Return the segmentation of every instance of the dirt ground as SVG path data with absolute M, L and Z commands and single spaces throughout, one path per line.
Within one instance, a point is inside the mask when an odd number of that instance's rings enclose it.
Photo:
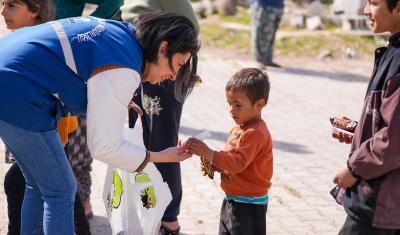
M 353 58 L 339 57 L 333 58 L 329 57 L 321 60 L 315 57 L 299 56 L 290 56 L 278 55 L 274 57 L 274 62 L 282 66 L 283 68 L 300 70 L 312 72 L 325 72 L 333 74 L 341 75 L 345 78 L 351 80 L 355 78 L 368 80 L 373 70 L 373 56 L 364 55 L 359 58 Z M 234 51 L 223 49 L 203 47 L 201 49 L 200 55 L 218 55 L 227 58 L 235 58 L 245 60 L 255 60 L 251 54 L 245 54 L 239 51 Z
M 274 62 L 279 64 L 285 68 L 334 73 L 365 77 L 369 78 L 373 69 L 373 55 L 361 55 L 357 58 L 346 58 L 343 53 L 343 56 L 328 57 L 322 60 L 315 57 L 296 55 L 279 55 L 277 52 L 274 56 Z M 254 60 L 254 59 L 250 52 L 237 51 L 228 49 L 212 47 L 212 48 L 204 46 L 200 50 L 205 54 L 210 55 L 208 54 L 221 55 L 227 58 L 238 58 L 246 60 Z M 231 22 L 223 22 L 218 19 L 218 17 L 211 17 L 199 20 L 200 26 L 203 24 L 211 24 L 238 30 L 246 30 L 250 31 L 250 26 Z M 293 31 L 278 30 L 276 37 L 277 39 L 284 36 L 288 36 L 315 35 L 315 37 L 322 35 L 327 36 L 334 32 L 328 30 L 310 31 L 305 30 Z M 352 35 L 373 35 L 373 32 L 357 31 L 347 31 L 342 33 Z
M 282 66 L 282 67 L 291 69 L 298 69 L 310 71 L 336 73 L 350 76 L 365 77 L 368 79 L 371 74 L 373 67 L 373 56 L 364 55 L 357 59 L 351 59 L 343 57 L 330 58 L 330 57 L 320 60 L 315 57 L 297 56 L 290 56 L 276 55 L 274 61 Z M 203 54 L 209 54 L 221 56 L 228 58 L 235 58 L 247 60 L 255 60 L 250 53 L 244 54 L 243 52 L 217 48 L 211 48 L 203 46 L 201 50 Z M 11 32 L 5 27 L 4 20 L 0 20 L 0 38 Z
M 364 56 L 360 58 L 356 59 L 347 58 L 343 56 L 339 58 L 327 58 L 321 60 L 313 57 L 297 56 L 277 56 L 274 61 L 279 64 L 283 67 L 301 69 L 313 70 L 323 72 L 332 72 L 337 73 L 348 74 L 365 77 L 369 78 L 372 72 L 373 68 L 373 62 L 374 58 L 371 56 Z

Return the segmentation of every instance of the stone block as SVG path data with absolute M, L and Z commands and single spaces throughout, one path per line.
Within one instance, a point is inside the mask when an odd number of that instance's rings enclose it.
M 320 16 L 315 16 L 313 17 L 308 17 L 306 20 L 307 29 L 310 30 L 317 30 L 324 29 L 324 25 Z
M 291 13 L 290 21 L 290 25 L 297 28 L 304 28 L 305 16 L 303 13 L 293 13 L 292 15 Z

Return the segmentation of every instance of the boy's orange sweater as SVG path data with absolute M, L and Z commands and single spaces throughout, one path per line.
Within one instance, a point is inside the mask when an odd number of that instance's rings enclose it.
M 251 196 L 256 197 L 266 195 L 271 185 L 271 180 L 273 172 L 273 164 L 272 141 L 270 133 L 264 121 L 260 120 L 241 127 L 238 125 L 232 128 L 225 146 L 225 150 L 216 153 L 213 165 L 221 169 L 221 187 L 228 196 Z
M 74 116 L 70 116 L 66 117 L 61 117 L 61 118 L 58 124 L 57 129 L 62 142 L 63 143 L 67 142 L 68 140 L 68 134 L 76 130 L 78 126 L 77 118 Z

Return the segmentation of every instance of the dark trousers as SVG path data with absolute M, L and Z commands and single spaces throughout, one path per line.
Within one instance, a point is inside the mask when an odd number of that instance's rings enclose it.
M 162 218 L 162 221 L 167 222 L 173 222 L 178 220 L 177 216 L 179 215 L 180 209 L 180 205 L 182 197 L 181 173 L 179 162 L 172 162 L 170 163 L 155 163 L 155 165 L 160 172 L 163 178 L 164 182 L 167 182 L 171 192 L 173 198 L 170 203 L 167 207 Z
M 357 221 L 354 220 L 348 216 L 347 216 L 345 222 L 338 235 L 400 235 L 400 230 L 392 229 L 384 229 L 373 227 L 372 225 L 368 224 L 361 223 Z
M 233 200 L 225 200 L 224 198 L 221 208 L 219 230 L 219 235 L 262 235 L 266 234 L 266 217 L 267 209 L 268 205 L 260 205 L 243 203 L 237 202 Z
M 144 112 L 141 118 L 143 130 L 143 138 L 146 149 L 153 151 L 161 151 L 167 148 L 177 146 L 180 121 L 183 104 L 175 99 L 174 92 L 174 82 L 170 81 L 165 81 L 158 85 L 153 85 L 149 83 L 142 83 L 144 94 L 136 96 L 132 99 Z M 172 196 L 172 200 L 166 209 L 161 221 L 170 222 L 177 221 L 180 209 L 180 205 L 182 197 L 181 174 L 179 161 L 174 163 L 155 163 L 163 178 L 170 188 Z M 129 127 L 133 128 L 138 117 L 137 113 L 133 109 L 129 109 Z M 141 99 L 143 95 L 144 100 Z
M 21 226 L 21 212 L 24 196 L 26 184 L 25 179 L 21 170 L 17 163 L 14 163 L 7 172 L 5 176 L 4 183 L 4 187 L 5 193 L 7 197 L 8 215 L 9 222 L 8 227 L 8 235 L 19 235 Z M 90 225 L 86 217 L 84 208 L 81 197 L 77 191 L 75 197 L 74 210 L 75 232 L 78 235 L 90 235 Z

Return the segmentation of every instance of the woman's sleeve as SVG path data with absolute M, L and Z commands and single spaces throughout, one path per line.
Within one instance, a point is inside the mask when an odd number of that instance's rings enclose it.
M 88 147 L 93 158 L 123 170 L 130 172 L 140 172 L 146 165 L 149 159 L 144 148 L 135 145 L 130 142 L 123 139 L 123 130 L 126 123 L 128 111 L 127 107 L 135 91 L 141 83 L 140 75 L 136 71 L 126 68 L 119 68 L 102 72 L 94 76 L 88 80 L 87 134 L 87 141 Z

